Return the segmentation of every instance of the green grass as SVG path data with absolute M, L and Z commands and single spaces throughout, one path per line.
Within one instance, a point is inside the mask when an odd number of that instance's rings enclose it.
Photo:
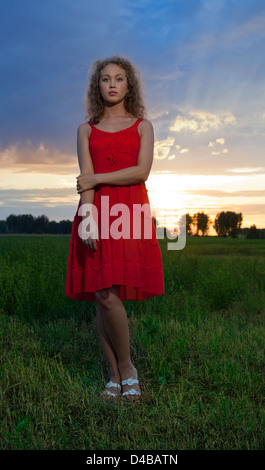
M 130 325 L 132 358 L 138 370 L 142 391 L 142 402 L 114 404 L 100 401 L 99 395 L 108 379 L 107 368 L 100 348 L 95 322 L 96 305 L 65 298 L 64 291 L 69 237 L 0 236 L 0 318 L 1 366 L 0 372 L 1 394 L 1 449 L 173 450 L 196 449 L 217 450 L 264 449 L 265 435 L 264 388 L 265 246 L 265 240 L 240 240 L 196 237 L 188 240 L 185 249 L 180 251 L 167 251 L 166 240 L 159 240 L 163 259 L 166 295 L 140 302 L 124 301 Z

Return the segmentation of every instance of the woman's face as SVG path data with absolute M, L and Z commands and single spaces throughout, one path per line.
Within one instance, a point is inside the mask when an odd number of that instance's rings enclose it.
M 109 104 L 111 103 L 116 104 L 122 102 L 128 90 L 128 85 L 125 70 L 116 64 L 109 64 L 102 70 L 99 82 L 99 86 L 101 95 L 105 102 Z

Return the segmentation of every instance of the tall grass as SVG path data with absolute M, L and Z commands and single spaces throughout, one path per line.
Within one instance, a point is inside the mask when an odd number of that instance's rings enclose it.
M 112 404 L 100 400 L 99 396 L 109 376 L 100 348 L 96 328 L 94 303 L 81 302 L 65 298 L 64 289 L 69 237 L 0 237 L 0 299 L 1 383 L 1 449 L 32 449 L 147 450 L 199 449 L 214 450 L 237 449 L 264 449 L 264 388 L 265 242 L 261 240 L 220 240 L 216 238 L 190 238 L 184 250 L 172 252 L 166 250 L 166 240 L 160 240 L 164 269 L 166 295 L 140 302 L 124 301 L 130 325 L 132 358 L 138 370 L 142 391 L 141 402 Z

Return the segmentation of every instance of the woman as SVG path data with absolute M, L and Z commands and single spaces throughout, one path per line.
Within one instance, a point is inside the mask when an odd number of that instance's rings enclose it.
M 137 371 L 132 363 L 130 355 L 130 339 L 127 316 L 122 300 L 142 300 L 164 294 L 164 284 L 162 258 L 151 215 L 147 191 L 145 184 L 151 169 L 153 158 L 154 135 L 152 124 L 144 118 L 145 109 L 143 103 L 140 85 L 136 70 L 128 60 L 116 55 L 103 61 L 97 60 L 93 65 L 93 70 L 87 92 L 87 115 L 89 122 L 79 125 L 77 140 L 80 174 L 77 178 L 77 190 L 80 195 L 80 200 L 73 224 L 70 244 L 65 295 L 79 300 L 96 301 L 97 311 L 97 326 L 102 349 L 110 371 L 110 379 L 102 395 L 114 401 L 122 395 L 129 400 L 138 399 L 141 394 Z M 93 233 L 92 227 L 97 228 Z

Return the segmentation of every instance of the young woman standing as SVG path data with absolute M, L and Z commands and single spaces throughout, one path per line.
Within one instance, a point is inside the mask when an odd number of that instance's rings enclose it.
M 79 126 L 77 140 L 80 174 L 77 178 L 77 190 L 80 195 L 80 200 L 73 224 L 70 243 L 65 292 L 67 297 L 88 301 L 96 301 L 97 311 L 97 325 L 101 346 L 110 371 L 110 378 L 103 395 L 113 401 L 122 395 L 129 400 L 139 399 L 141 393 L 137 371 L 132 363 L 130 353 L 130 339 L 127 316 L 122 300 L 134 300 L 138 301 L 164 294 L 164 284 L 162 260 L 160 249 L 151 215 L 139 209 L 144 205 L 150 209 L 150 204 L 145 184 L 151 169 L 153 158 L 154 136 L 152 124 L 144 118 L 145 109 L 143 104 L 140 84 L 136 70 L 128 60 L 118 56 L 114 56 L 102 61 L 98 60 L 93 64 L 93 70 L 87 92 L 87 116 L 89 121 Z M 80 227 L 84 225 L 90 212 L 85 210 L 93 203 L 93 214 L 98 230 L 92 233 L 91 223 L 88 238 L 83 237 Z M 150 223 L 147 237 L 144 228 L 146 221 Z M 126 219 L 117 217 L 121 213 L 126 215 Z M 118 229 L 122 225 L 122 234 Z M 140 219 L 135 218 L 140 212 Z

